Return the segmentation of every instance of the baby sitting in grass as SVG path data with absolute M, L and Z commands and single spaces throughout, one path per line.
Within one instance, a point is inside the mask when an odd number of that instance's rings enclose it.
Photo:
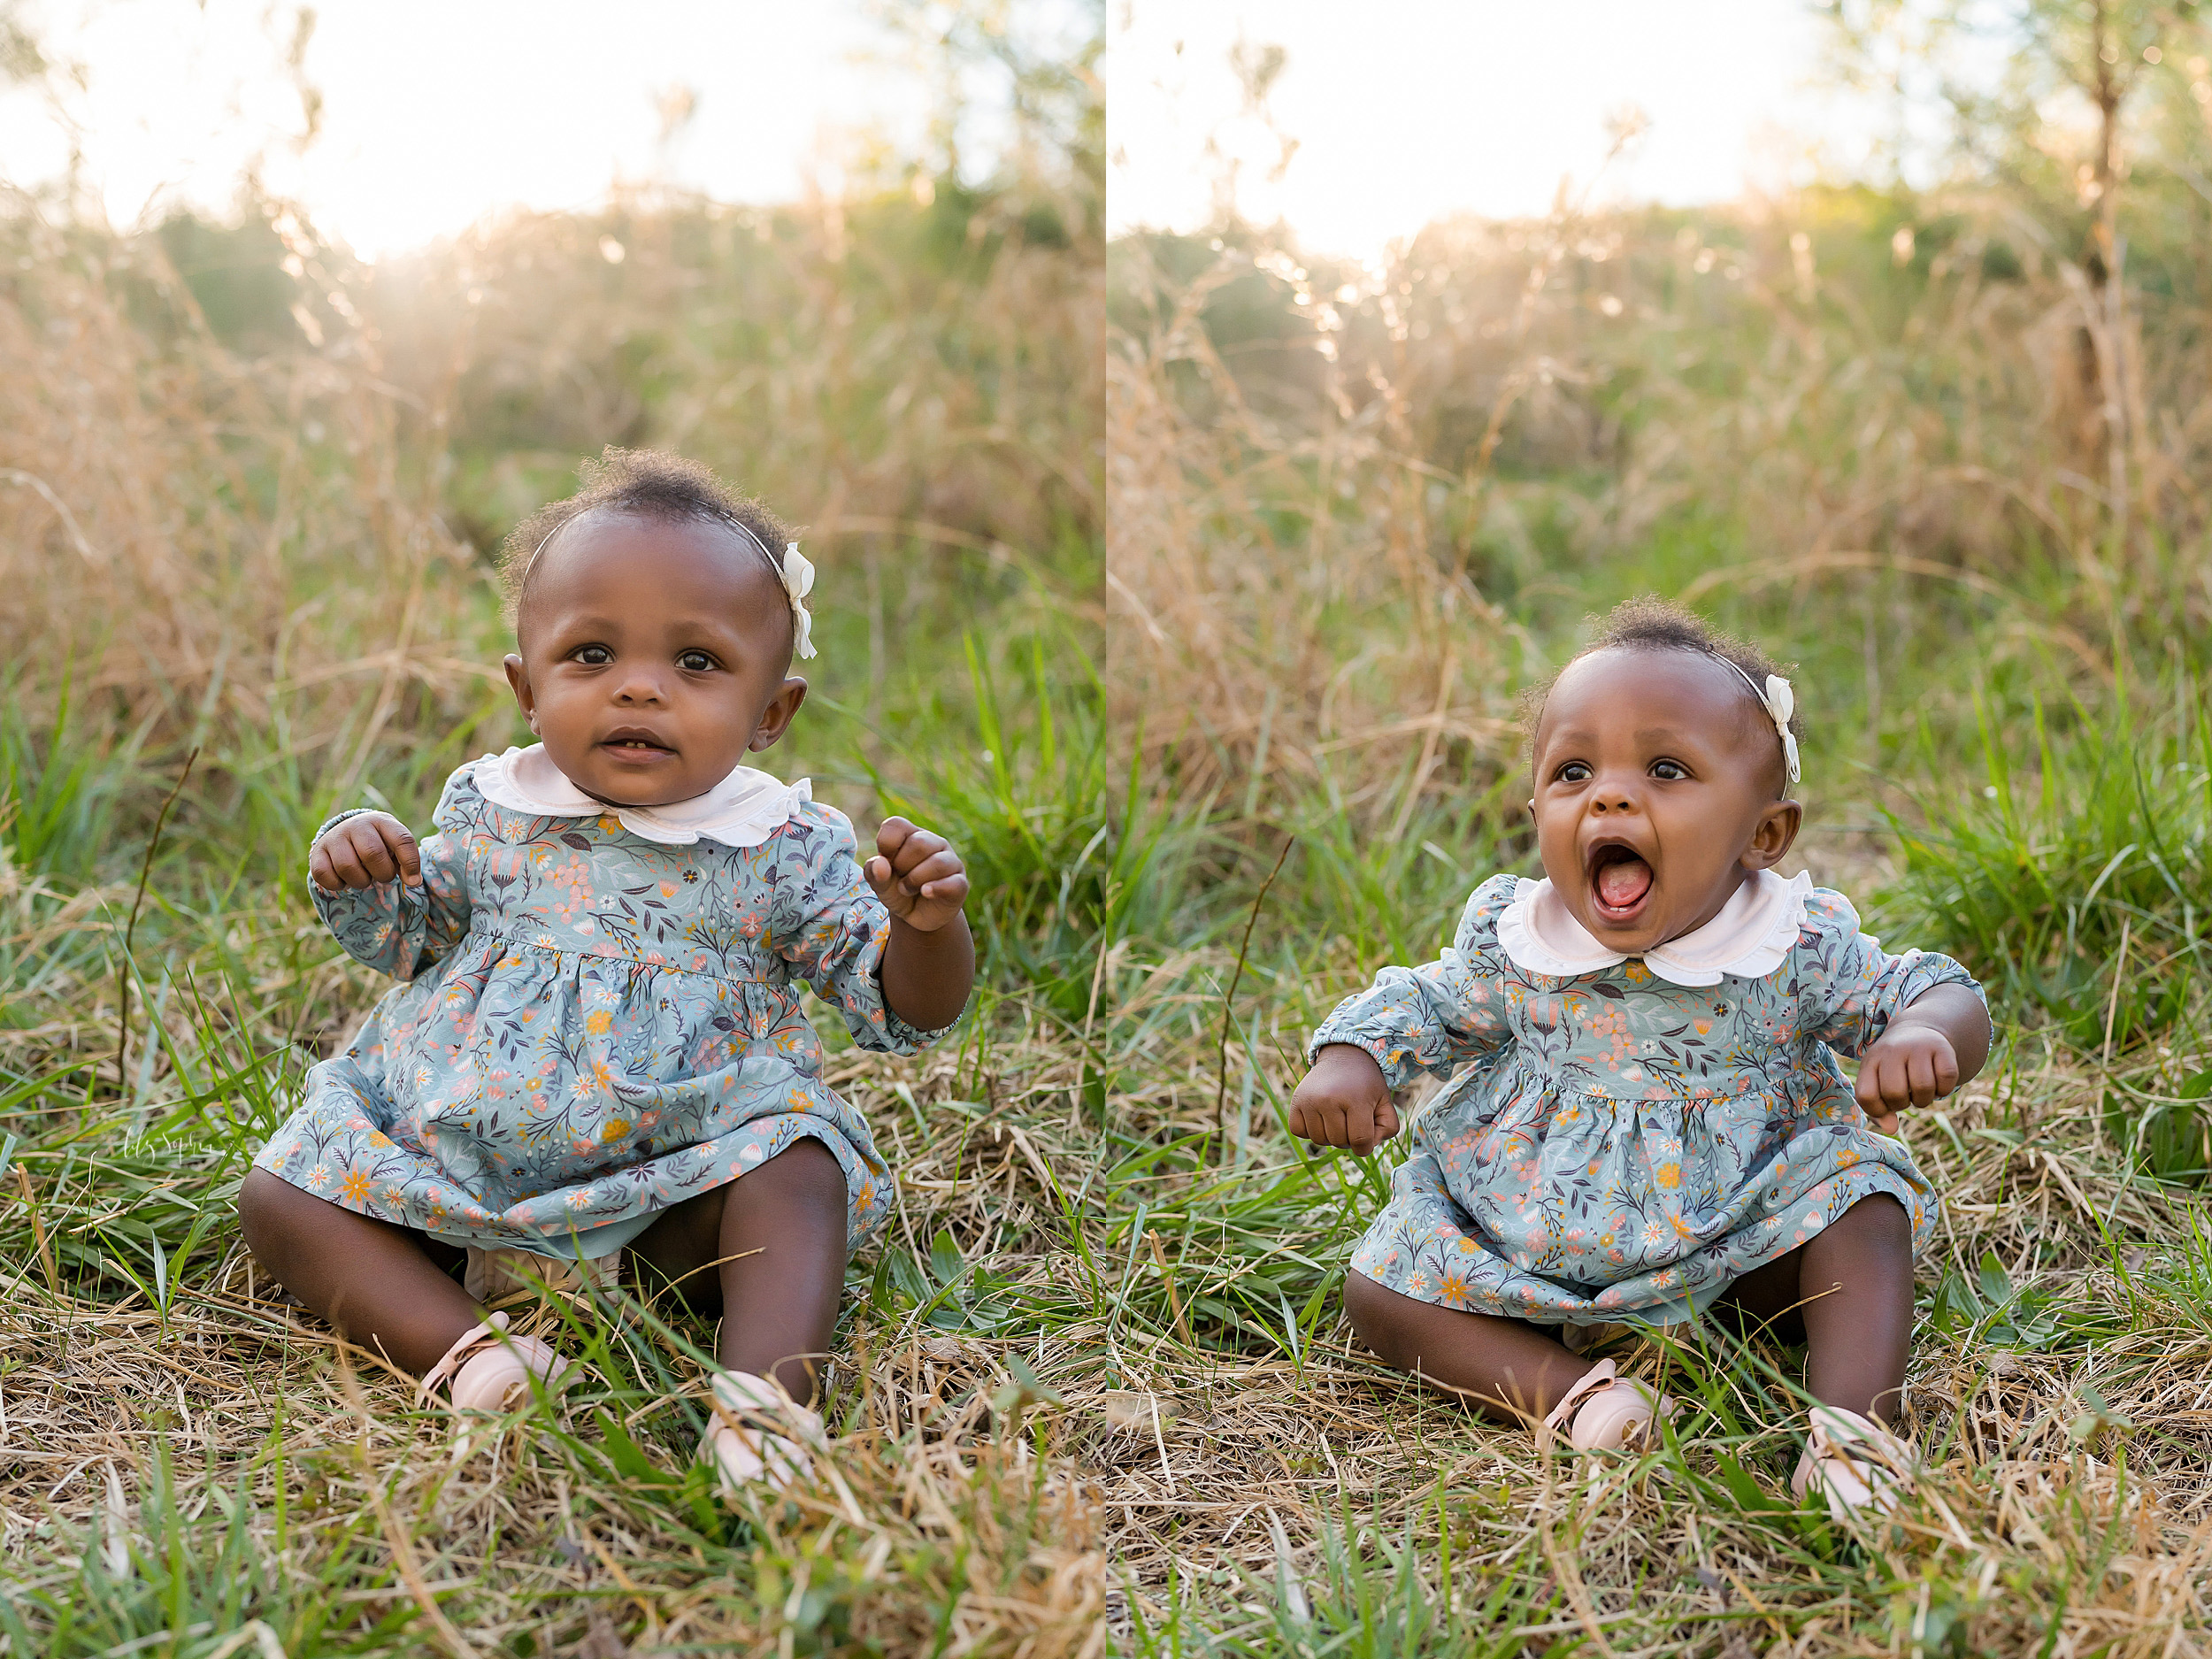
M 507 1333 L 482 1303 L 532 1278 L 611 1279 L 623 1250 L 721 1320 L 708 1451 L 726 1482 L 788 1483 L 820 1428 L 813 1403 L 850 1250 L 884 1219 L 891 1180 L 863 1118 L 821 1079 L 822 1048 L 799 1002 L 803 980 L 839 1008 L 856 1043 L 910 1053 L 949 1029 L 964 1009 L 974 972 L 962 863 L 943 839 L 893 817 L 864 864 L 846 818 L 742 761 L 782 737 L 807 695 L 792 657 L 810 657 L 810 567 L 772 514 L 729 493 L 704 467 L 667 457 L 610 449 L 576 495 L 542 509 L 511 538 L 506 563 L 518 642 L 505 672 L 539 744 L 471 762 L 449 778 L 426 841 L 380 811 L 344 812 L 322 828 L 309 858 L 315 904 L 349 955 L 399 979 L 344 1053 L 311 1071 L 303 1103 L 259 1153 L 239 1196 L 245 1240 L 266 1271 L 346 1334 L 465 1407 L 504 1408 L 564 1368 L 547 1343 Z
M 1355 1328 L 1376 1353 L 1506 1419 L 1546 1423 L 1584 1449 L 1639 1444 L 1665 1403 L 1606 1360 L 1594 1366 L 1560 1339 L 1578 1327 L 1617 1321 L 1665 1325 L 1721 1310 L 1808 1344 L 1809 1440 L 1792 1486 L 1819 1489 L 1833 1513 L 1891 1503 L 1910 1471 L 1909 1451 L 1886 1430 L 1904 1382 L 1913 1305 L 1913 1256 L 1935 1228 L 1937 1200 L 1894 1131 L 1900 1109 L 1926 1106 L 1979 1071 L 1993 1035 L 1980 988 L 1958 964 L 1932 952 L 1885 953 L 1840 895 L 1776 874 L 1801 826 L 1791 687 L 1755 649 L 1714 635 L 1691 614 L 1645 600 L 1621 607 L 1537 703 L 1531 737 L 1534 817 L 1544 880 L 1494 876 L 1477 889 L 1442 959 L 1418 969 L 1387 968 L 1315 1032 L 1289 1123 L 1304 1138 L 1364 1154 L 1400 1128 L 1389 1092 L 1423 1070 L 1454 1080 L 1419 1112 L 1391 1200 L 1356 1247 L 1343 1298 Z M 1855 1091 L 1836 1053 L 1860 1057 Z

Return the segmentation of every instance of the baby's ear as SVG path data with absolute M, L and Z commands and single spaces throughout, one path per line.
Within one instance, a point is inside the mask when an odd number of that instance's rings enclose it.
M 785 733 L 806 696 L 808 686 L 804 679 L 794 676 L 787 678 L 764 710 L 748 742 L 748 751 L 758 752 L 772 746 Z
M 534 733 L 536 730 L 534 693 L 529 681 L 524 659 L 518 654 L 509 653 L 503 661 L 506 677 L 520 710 Z
M 1786 799 L 1770 803 L 1763 811 L 1747 846 L 1740 861 L 1745 868 L 1755 871 L 1769 869 L 1780 862 L 1789 852 L 1801 827 L 1802 810 L 1801 803 Z

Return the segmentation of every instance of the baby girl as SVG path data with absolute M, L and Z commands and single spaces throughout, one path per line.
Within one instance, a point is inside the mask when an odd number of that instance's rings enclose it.
M 1423 1071 L 1454 1079 L 1416 1116 L 1409 1157 L 1394 1171 L 1394 1196 L 1356 1247 L 1343 1299 L 1356 1332 L 1386 1362 L 1442 1384 L 1506 1420 L 1543 1421 L 1583 1449 L 1637 1444 L 1666 1402 L 1562 1340 L 1599 1323 L 1677 1323 L 1714 1310 L 1808 1344 L 1809 1440 L 1793 1489 L 1819 1489 L 1833 1513 L 1893 1503 L 1910 1455 L 1887 1430 L 1904 1381 L 1913 1304 L 1913 1257 L 1936 1224 L 1932 1191 L 1894 1132 L 1900 1109 L 1926 1105 L 1975 1075 L 1993 1033 L 1980 988 L 1957 963 L 1928 952 L 1884 953 L 1841 895 L 1777 874 L 1801 826 L 1791 687 L 1755 649 L 1714 636 L 1691 615 L 1647 600 L 1622 607 L 1537 704 L 1532 731 L 1532 810 L 1545 879 L 1495 876 L 1477 889 L 1442 959 L 1417 969 L 1387 968 L 1314 1033 L 1290 1127 L 1310 1140 L 1365 1153 L 1400 1127 L 1388 1092 Z M 1855 1090 L 1840 1071 L 1837 1053 L 1859 1058 Z
M 944 1033 L 964 1010 L 974 972 L 962 863 L 943 839 L 893 817 L 864 864 L 847 819 L 742 761 L 784 735 L 808 692 L 791 661 L 811 655 L 808 566 L 781 522 L 691 462 L 611 449 L 576 495 L 542 509 L 511 539 L 506 565 L 518 642 L 505 672 L 538 744 L 471 762 L 451 775 L 423 843 L 388 813 L 348 811 L 323 826 L 309 858 L 316 907 L 350 956 L 399 979 L 344 1052 L 310 1071 L 303 1102 L 257 1156 L 239 1197 L 245 1240 L 266 1271 L 343 1333 L 464 1407 L 504 1408 L 565 1368 L 544 1341 L 510 1334 L 483 1303 L 523 1282 L 611 1282 L 623 1252 L 721 1320 L 707 1450 L 730 1485 L 759 1476 L 782 1486 L 802 1467 L 849 1253 L 883 1220 L 891 1180 L 862 1117 L 822 1081 L 822 1049 L 800 1003 L 802 981 L 837 1008 L 862 1048 L 907 1054 Z

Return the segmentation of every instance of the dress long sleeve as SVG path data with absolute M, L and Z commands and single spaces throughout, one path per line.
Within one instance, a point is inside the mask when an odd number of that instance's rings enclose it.
M 1839 894 L 1817 889 L 1808 902 L 1809 946 L 1799 952 L 1801 1029 L 1841 1055 L 1856 1058 L 1882 1036 L 1896 1015 L 1939 984 L 1962 984 L 1987 1003 L 1981 987 L 1959 962 L 1938 953 L 1916 949 L 1895 955 L 1884 951 L 1876 939 L 1861 931 L 1855 910 Z
M 406 984 L 449 953 L 467 932 L 470 914 L 463 848 L 442 824 L 442 831 L 418 842 L 422 862 L 422 886 L 409 887 L 399 878 L 365 888 L 326 892 L 310 878 L 309 889 L 319 914 L 347 954 L 365 965 Z M 367 810 L 354 809 L 334 815 L 318 830 L 317 842 L 336 825 Z M 446 816 L 446 803 L 441 802 L 440 820 Z
M 958 1018 L 934 1030 L 923 1030 L 900 1017 L 885 999 L 879 974 L 890 929 L 890 914 L 861 873 L 856 835 L 849 820 L 832 808 L 810 802 L 792 821 L 780 844 L 770 924 L 777 951 L 796 977 L 806 981 L 822 1000 L 838 1008 L 856 1044 L 864 1049 L 905 1055 L 916 1052 L 952 1028 Z
M 808 785 L 737 779 L 731 793 L 746 809 L 680 840 L 657 815 L 641 833 L 616 809 L 588 810 L 532 800 L 504 757 L 485 756 L 453 773 L 422 851 L 425 881 L 315 898 L 349 955 L 399 977 L 341 1049 L 309 1071 L 300 1103 L 255 1156 L 257 1166 L 342 1207 L 468 1246 L 594 1260 L 628 1246 L 659 1212 L 758 1171 L 803 1138 L 826 1147 L 843 1171 L 848 1249 L 863 1247 L 894 1209 L 895 1183 L 864 1117 L 823 1078 L 826 1053 L 804 1002 L 809 980 L 871 1049 L 909 1049 L 928 1038 L 886 1008 L 875 975 L 891 924 L 857 865 L 850 825 L 810 802 Z
M 1417 968 L 1385 967 L 1368 989 L 1344 1000 L 1316 1030 L 1307 1047 L 1309 1061 L 1324 1046 L 1341 1044 L 1361 1048 L 1377 1060 L 1392 1088 L 1405 1086 L 1418 1071 L 1446 1078 L 1470 1061 L 1494 1054 L 1511 1039 L 1503 963 L 1496 945 L 1494 917 L 1512 899 L 1516 879 L 1505 875 L 1485 882 L 1470 899 L 1451 946 L 1438 960 Z

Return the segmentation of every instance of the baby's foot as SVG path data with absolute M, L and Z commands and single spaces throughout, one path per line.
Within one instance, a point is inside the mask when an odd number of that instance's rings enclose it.
M 700 1456 L 713 1458 L 724 1492 L 734 1497 L 749 1484 L 759 1480 L 779 1494 L 787 1490 L 808 1472 L 811 1462 L 809 1447 L 821 1443 L 823 1425 L 819 1414 L 795 1402 L 773 1381 L 749 1372 L 717 1371 L 711 1381 L 715 1413 L 700 1442 Z
M 620 1250 L 589 1260 L 567 1260 L 519 1248 L 488 1248 L 467 1247 L 464 1286 L 469 1297 L 483 1304 L 526 1293 L 541 1295 L 550 1293 L 581 1294 L 593 1288 L 611 1291 L 619 1283 Z
M 1575 1450 L 1639 1450 L 1652 1436 L 1655 1418 L 1672 1416 L 1674 1401 L 1657 1394 L 1641 1381 L 1617 1377 L 1615 1362 L 1609 1359 L 1600 1362 L 1573 1385 L 1544 1421 L 1544 1427 L 1555 1434 L 1572 1418 L 1567 1439 Z
M 508 1333 L 508 1316 L 502 1311 L 462 1336 L 420 1381 L 423 1398 L 432 1400 L 442 1386 L 450 1404 L 458 1410 L 503 1412 L 522 1403 L 528 1396 L 531 1379 L 541 1379 L 549 1390 L 559 1386 L 570 1366 L 548 1344 L 534 1337 Z
M 1861 1509 L 1880 1517 L 1893 1509 L 1901 1492 L 1912 1485 L 1912 1453 L 1907 1444 L 1871 1419 L 1837 1406 L 1819 1405 L 1810 1409 L 1810 1434 L 1791 1482 L 1793 1494 L 1801 1502 L 1809 1490 L 1822 1493 L 1833 1520 L 1843 1522 Z

